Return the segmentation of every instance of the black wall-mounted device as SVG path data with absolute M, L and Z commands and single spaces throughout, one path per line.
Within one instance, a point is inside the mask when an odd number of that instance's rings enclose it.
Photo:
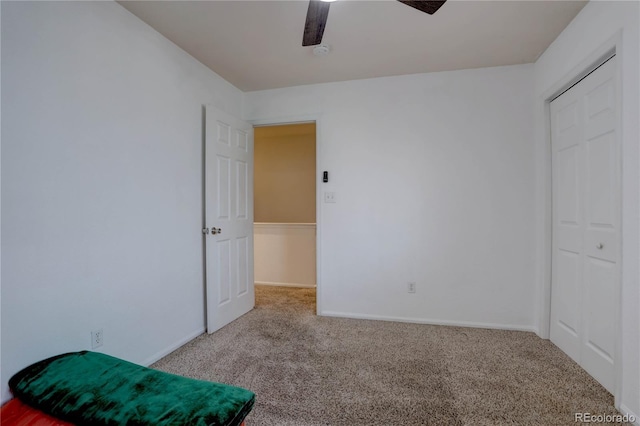
M 323 174 L 323 181 L 324 183 L 328 182 L 328 171 L 324 171 Z

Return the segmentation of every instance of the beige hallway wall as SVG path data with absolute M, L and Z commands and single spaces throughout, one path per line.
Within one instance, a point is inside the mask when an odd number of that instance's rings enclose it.
M 254 221 L 276 223 L 316 223 L 315 178 L 316 174 L 315 159 L 315 123 L 306 123 L 280 126 L 259 127 L 255 128 L 254 141 Z

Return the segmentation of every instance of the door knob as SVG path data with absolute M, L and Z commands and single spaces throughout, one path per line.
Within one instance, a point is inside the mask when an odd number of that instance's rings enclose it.
M 596 248 L 600 250 L 602 250 L 604 248 L 604 244 L 602 243 L 598 243 L 600 244 L 597 244 Z
M 207 234 L 209 234 L 209 228 L 203 228 L 202 231 L 202 233 L 206 235 Z
M 216 235 L 217 233 L 216 228 L 214 227 L 211 228 L 211 233 L 212 235 Z

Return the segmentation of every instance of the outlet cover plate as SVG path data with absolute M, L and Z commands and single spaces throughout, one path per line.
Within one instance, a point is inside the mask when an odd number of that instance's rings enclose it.
M 103 344 L 103 331 L 104 330 L 100 329 L 91 332 L 91 348 L 94 349 L 102 346 Z

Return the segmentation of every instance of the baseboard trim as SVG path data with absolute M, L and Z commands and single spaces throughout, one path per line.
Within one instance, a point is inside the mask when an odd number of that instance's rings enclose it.
M 624 415 L 628 415 L 631 419 L 632 415 L 635 420 L 634 420 L 633 424 L 636 426 L 640 426 L 640 416 L 637 414 L 631 411 L 625 404 L 621 404 L 620 406 L 620 410 L 619 411 Z
M 160 351 L 143 361 L 142 364 L 147 367 L 174 351 L 181 347 L 202 334 L 207 330 L 203 327 L 191 333 L 184 338 L 164 349 Z
M 275 286 L 286 287 L 307 288 L 316 288 L 316 284 L 311 284 L 289 283 L 273 282 L 259 281 L 255 281 L 254 284 L 256 285 Z
M 538 325 L 534 326 L 533 327 L 533 331 L 536 335 L 542 339 L 546 340 L 550 340 L 548 333 L 543 333 Z
M 462 327 L 493 329 L 531 332 L 536 333 L 536 327 L 530 326 L 506 324 L 473 322 L 465 321 L 442 320 L 422 318 L 402 317 L 371 315 L 345 312 L 323 311 L 318 314 L 322 316 L 358 319 L 376 320 L 383 321 L 400 322 L 433 325 L 455 326 Z

